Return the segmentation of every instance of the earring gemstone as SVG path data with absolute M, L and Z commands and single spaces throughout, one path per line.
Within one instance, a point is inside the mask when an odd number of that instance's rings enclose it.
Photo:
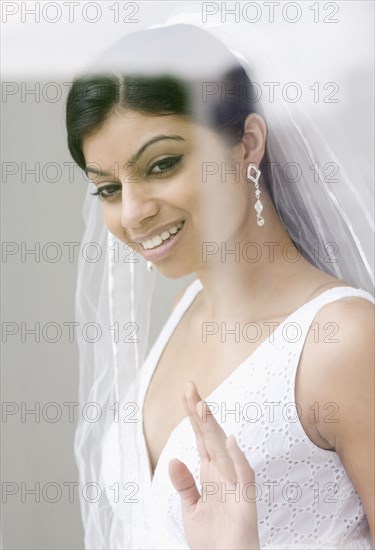
M 255 209 L 258 213 L 259 214 L 262 212 L 263 208 L 263 206 L 260 200 L 258 199 L 254 206 Z

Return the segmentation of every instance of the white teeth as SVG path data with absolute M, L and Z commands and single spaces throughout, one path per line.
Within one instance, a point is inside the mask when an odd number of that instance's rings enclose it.
M 160 245 L 165 240 L 166 240 L 172 235 L 176 234 L 178 230 L 182 228 L 184 222 L 179 222 L 174 226 L 172 227 L 168 230 L 163 231 L 160 235 L 157 235 L 151 239 L 141 242 L 141 243 L 145 249 L 150 249 Z
M 156 236 L 152 238 L 152 239 L 154 246 L 159 246 L 163 241 L 162 237 L 159 235 Z

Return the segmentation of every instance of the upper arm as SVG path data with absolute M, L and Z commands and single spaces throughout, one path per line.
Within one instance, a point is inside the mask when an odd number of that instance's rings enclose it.
M 337 412 L 334 419 L 326 413 L 318 417 L 316 426 L 320 435 L 333 446 L 363 503 L 373 538 L 375 538 L 374 475 L 374 420 L 375 416 L 374 395 L 374 306 L 364 299 L 350 298 L 325 306 L 315 318 L 320 328 L 329 323 L 335 323 L 338 329 L 334 338 L 335 342 L 319 338 L 319 343 L 313 343 L 311 337 L 307 339 L 303 353 L 307 359 L 307 372 L 309 387 L 309 396 L 322 407 L 329 403 L 333 404 Z

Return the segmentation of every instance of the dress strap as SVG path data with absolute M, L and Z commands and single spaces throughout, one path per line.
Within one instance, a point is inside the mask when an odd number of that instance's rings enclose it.
M 183 294 L 178 302 L 175 307 L 170 318 L 173 326 L 173 330 L 178 323 L 182 316 L 184 314 L 195 298 L 196 296 L 203 287 L 201 281 L 196 277 L 191 283 L 185 290 Z
M 148 354 L 141 370 L 141 387 L 143 387 L 145 383 L 147 384 L 157 362 L 168 340 L 177 326 L 182 317 L 198 293 L 203 287 L 202 282 L 198 279 L 194 279 L 190 285 L 186 289 L 165 323 Z
M 341 299 L 353 297 L 362 298 L 367 300 L 375 304 L 375 299 L 369 292 L 356 288 L 347 286 L 341 287 L 334 287 L 323 292 L 308 302 L 303 305 L 298 309 L 281 324 L 282 330 L 277 332 L 278 337 L 286 340 L 288 344 L 293 344 L 294 352 L 300 355 L 302 351 L 306 338 L 316 315 L 322 307 Z
M 300 308 L 296 313 L 302 328 L 304 328 L 308 330 L 316 315 L 322 307 L 338 300 L 353 297 L 362 298 L 375 304 L 375 299 L 370 293 L 364 290 L 348 286 L 341 287 L 334 287 L 325 291 Z
M 357 297 L 366 299 L 370 301 L 375 305 L 375 300 L 373 296 L 367 291 L 357 288 L 349 286 L 344 286 L 340 287 L 334 287 L 325 291 L 309 302 L 309 304 L 314 305 L 321 307 L 327 303 L 327 304 L 337 300 L 349 297 Z

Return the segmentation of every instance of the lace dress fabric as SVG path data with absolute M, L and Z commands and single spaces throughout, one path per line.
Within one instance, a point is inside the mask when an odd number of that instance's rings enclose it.
M 295 377 L 304 342 L 316 315 L 321 307 L 344 297 L 359 297 L 375 302 L 370 293 L 350 287 L 337 287 L 326 291 L 299 308 L 280 324 L 269 338 L 261 343 L 205 400 L 212 404 L 213 414 L 227 435 L 234 434 L 255 473 L 258 525 L 261 549 L 372 549 L 370 530 L 362 503 L 336 452 L 319 448 L 307 436 L 298 417 L 303 413 L 295 402 Z M 165 345 L 187 309 L 202 288 L 201 282 L 197 278 L 187 289 L 166 323 L 143 365 L 139 393 L 139 422 L 123 422 L 111 425 L 103 452 L 102 472 L 109 502 L 117 518 L 112 531 L 112 548 L 163 549 L 189 549 L 183 530 L 180 499 L 169 478 L 168 466 L 171 458 L 178 458 L 188 466 L 200 488 L 199 471 L 200 463 L 193 431 L 188 418 L 184 418 L 172 432 L 162 452 L 152 478 L 143 430 L 143 403 L 149 383 Z M 119 498 L 115 499 L 111 485 L 123 479 L 125 484 Z M 318 412 L 327 416 L 327 420 L 335 418 L 335 403 Z M 120 473 L 121 452 L 125 463 Z M 119 427 L 121 444 L 117 441 Z

